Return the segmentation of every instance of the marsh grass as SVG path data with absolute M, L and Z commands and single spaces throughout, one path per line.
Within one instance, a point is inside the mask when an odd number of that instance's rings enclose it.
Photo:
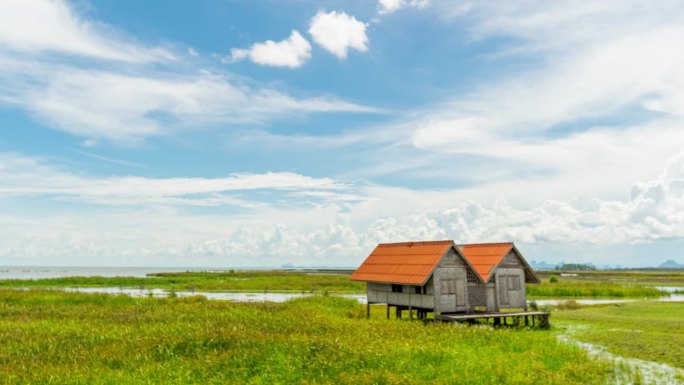
M 610 364 L 593 361 L 579 348 L 560 343 L 550 331 L 497 329 L 383 319 L 384 312 L 374 311 L 372 320 L 366 320 L 364 307 L 351 300 L 329 296 L 304 298 L 281 304 L 267 303 L 254 304 L 207 301 L 202 298 L 147 298 L 34 290 L 23 291 L 0 290 L 0 384 L 39 383 L 84 384 L 221 384 L 243 383 L 264 384 L 413 384 L 436 383 L 482 384 L 491 383 L 524 384 L 579 384 L 604 383 L 612 370 Z
M 576 338 L 586 342 L 604 346 L 612 353 L 646 360 L 666 363 L 684 370 L 684 303 L 672 302 L 634 302 L 616 305 L 593 306 L 572 310 L 554 312 L 553 317 L 556 323 L 571 325 L 578 324 L 588 326 L 583 328 L 575 328 L 577 332 Z
M 595 298 L 655 298 L 669 295 L 669 293 L 655 288 L 633 283 L 607 282 L 584 281 L 560 279 L 559 281 L 554 283 L 544 282 L 540 284 L 536 284 L 527 285 L 527 293 L 530 298 L 584 298 L 588 297 Z

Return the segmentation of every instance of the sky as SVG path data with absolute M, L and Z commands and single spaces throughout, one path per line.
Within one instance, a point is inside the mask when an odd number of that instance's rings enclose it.
M 0 2 L 0 261 L 1 265 L 275 267 L 284 265 L 356 267 L 379 242 L 452 239 L 459 243 L 514 241 L 528 260 L 653 267 L 670 258 L 684 264 L 684 11 L 679 0 L 534 1 L 358 0 L 331 1 L 221 0 L 178 1 L 6 0 Z

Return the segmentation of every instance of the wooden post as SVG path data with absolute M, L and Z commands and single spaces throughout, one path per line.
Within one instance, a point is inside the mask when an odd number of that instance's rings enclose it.
M 527 328 L 528 324 L 528 317 L 526 314 L 524 317 L 524 324 Z
M 386 316 L 388 320 L 390 317 L 390 306 L 391 305 L 387 304 L 386 309 Z
M 412 307 L 413 306 L 409 305 L 409 319 L 412 320 L 413 318 L 413 312 Z
M 395 306 L 395 313 L 396 317 L 394 318 L 398 319 L 401 319 L 401 311 L 400 306 Z
M 548 329 L 550 328 L 549 315 L 542 315 L 541 317 L 540 315 L 539 327 L 542 329 Z
M 369 319 L 370 317 L 370 303 L 367 302 L 366 307 L 366 318 Z

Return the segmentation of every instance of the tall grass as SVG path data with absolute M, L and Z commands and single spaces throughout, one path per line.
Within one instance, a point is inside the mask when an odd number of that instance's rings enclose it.
M 246 304 L 190 299 L 158 299 L 56 292 L 0 290 L 0 384 L 37 383 L 81 384 L 330 384 L 422 384 L 426 383 L 491 384 L 579 384 L 604 383 L 611 369 L 609 364 L 590 360 L 579 348 L 562 344 L 549 331 L 503 330 L 383 319 L 384 311 L 376 311 L 373 319 L 366 321 L 364 308 L 351 300 L 321 296 L 301 299 L 282 304 Z
M 666 296 L 670 294 L 655 288 L 631 284 L 611 282 L 599 282 L 567 280 L 562 279 L 555 283 L 544 282 L 540 284 L 527 285 L 527 293 L 529 298 L 579 298 L 583 297 L 606 298 L 650 298 Z

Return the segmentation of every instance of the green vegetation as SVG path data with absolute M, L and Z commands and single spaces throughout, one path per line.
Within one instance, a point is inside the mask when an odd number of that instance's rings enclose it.
M 529 298 L 579 298 L 583 297 L 602 298 L 650 298 L 666 296 L 669 293 L 650 287 L 629 283 L 604 282 L 581 281 L 562 279 L 556 279 L 555 282 L 543 282 L 539 284 L 527 286 L 527 293 Z
M 365 284 L 349 281 L 349 274 L 336 274 L 312 272 L 308 273 L 300 272 L 276 271 L 245 271 L 239 272 L 231 271 L 229 272 L 208 272 L 162 273 L 152 274 L 145 278 L 123 277 L 71 277 L 48 279 L 26 280 L 0 280 L 0 286 L 11 287 L 128 287 L 139 288 L 157 288 L 181 291 L 219 291 L 252 292 L 275 291 L 302 292 L 313 292 L 317 293 L 336 292 L 360 293 L 365 291 Z
M 389 384 L 457 383 L 462 384 L 581 384 L 606 383 L 613 367 L 608 364 L 590 359 L 579 348 L 559 342 L 552 331 L 497 329 L 382 319 L 385 312 L 375 308 L 374 319 L 364 320 L 365 308 L 354 301 L 336 297 L 319 296 L 278 304 L 254 304 L 207 301 L 200 298 L 176 298 L 160 299 L 36 290 L 0 290 L 0 384 L 56 383 L 63 384 L 222 384 L 239 383 L 288 384 L 292 383 Z
M 570 328 L 575 337 L 583 341 L 607 347 L 612 353 L 639 358 L 645 360 L 663 362 L 684 369 L 684 303 L 668 302 L 634 302 L 616 305 L 583 307 L 579 309 L 555 312 L 553 318 L 556 323 Z M 573 327 L 578 324 L 585 326 L 581 328 Z
M 592 264 L 569 263 L 568 263 L 564 263 L 555 267 L 555 270 L 566 270 L 577 271 L 596 270 L 596 267 Z
M 684 286 L 684 270 L 680 271 L 664 270 L 599 270 L 595 271 L 537 271 L 537 276 L 543 279 L 547 279 L 550 275 L 567 274 L 575 275 L 571 277 L 560 277 L 564 280 L 587 281 L 612 282 L 626 284 L 635 284 L 655 286 Z

